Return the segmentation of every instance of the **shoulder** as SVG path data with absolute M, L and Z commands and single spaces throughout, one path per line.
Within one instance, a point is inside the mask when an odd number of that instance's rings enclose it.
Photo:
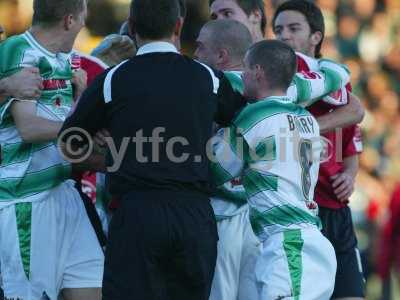
M 18 35 L 7 38 L 4 42 L 0 43 L 0 51 L 4 52 L 11 51 L 22 51 L 32 47 L 31 46 L 23 34 L 20 35 Z
M 306 72 L 319 69 L 318 64 L 318 60 L 314 58 L 307 56 L 299 52 L 296 52 L 297 61 L 298 65 L 298 70 L 299 72 L 304 71 Z
M 211 67 L 203 63 L 193 59 L 186 57 L 188 56 L 183 56 L 183 58 L 187 60 L 193 68 L 194 70 L 198 71 L 201 76 L 206 76 L 209 80 L 210 78 L 213 86 L 213 92 L 216 94 L 218 91 L 220 85 L 220 81 L 224 76 L 223 72 L 222 72 Z
M 7 73 L 16 68 L 22 67 L 23 64 L 27 65 L 34 65 L 35 61 L 34 57 L 36 57 L 36 53 L 27 53 L 30 52 L 34 52 L 34 50 L 29 43 L 24 37 L 24 35 L 17 35 L 9 38 L 0 44 L 0 57 L 2 58 L 0 64 L 0 72 L 4 74 L 11 75 Z
M 244 130 L 249 129 L 253 127 L 258 123 L 262 121 L 266 121 L 270 118 L 279 115 L 285 114 L 306 115 L 311 115 L 308 111 L 301 107 L 294 104 L 278 102 L 278 101 L 269 100 L 267 101 L 260 101 L 252 104 L 248 104 L 239 114 L 234 121 L 235 126 Z

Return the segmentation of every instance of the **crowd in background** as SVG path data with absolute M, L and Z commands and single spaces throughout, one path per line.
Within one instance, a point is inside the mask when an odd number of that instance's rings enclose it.
M 400 119 L 399 115 L 400 93 L 400 0 L 387 0 L 383 1 L 373 0 L 334 1 L 320 0 L 319 4 L 323 10 L 325 17 L 327 29 L 327 37 L 323 53 L 328 57 L 339 60 L 348 65 L 352 74 L 352 82 L 354 91 L 362 100 L 366 108 L 367 114 L 362 124 L 364 151 L 360 158 L 360 169 L 356 184 L 356 190 L 351 200 L 355 222 L 358 228 L 359 246 L 368 258 L 364 264 L 367 275 L 373 271 L 379 272 L 382 278 L 387 276 L 387 270 L 383 270 L 383 266 L 388 258 L 383 257 L 382 232 L 391 213 L 395 213 L 390 202 L 398 202 L 397 195 L 393 194 L 400 181 Z M 399 262 L 392 265 L 398 268 Z
M 317 4 L 322 8 L 325 19 L 326 35 L 322 52 L 325 57 L 340 61 L 346 64 L 351 69 L 353 90 L 361 99 L 366 109 L 366 115 L 362 124 L 364 150 L 360 158 L 360 168 L 356 183 L 356 188 L 350 202 L 359 242 L 359 247 L 362 252 L 364 260 L 363 264 L 367 279 L 370 274 L 377 273 L 385 280 L 389 280 L 389 264 L 396 270 L 400 270 L 400 262 L 394 257 L 387 257 L 384 247 L 395 247 L 400 237 L 400 232 L 388 232 L 392 236 L 387 238 L 391 244 L 387 245 L 388 241 L 384 241 L 383 233 L 391 214 L 396 213 L 393 209 L 393 202 L 399 203 L 400 199 L 395 191 L 400 187 L 400 118 L 399 114 L 400 102 L 400 0 L 316 0 Z M 273 9 L 283 1 L 273 1 L 266 1 L 267 14 L 271 17 Z M 269 37 L 274 37 L 270 28 Z M 394 253 L 400 249 L 393 249 Z
M 400 201 L 394 192 L 400 185 L 400 64 L 400 0 L 317 0 L 318 5 L 322 8 L 325 17 L 326 35 L 322 52 L 325 57 L 341 61 L 351 69 L 353 90 L 362 100 L 366 108 L 366 116 L 362 124 L 364 151 L 360 158 L 360 169 L 356 183 L 356 190 L 351 199 L 351 204 L 359 240 L 359 246 L 364 252 L 366 274 L 380 271 L 382 277 L 386 277 L 385 270 L 380 270 L 382 242 L 381 233 L 391 212 L 389 202 Z M 24 8 L 31 7 L 30 1 L 0 0 L 0 22 L 9 34 L 22 32 L 29 23 L 29 12 Z M 201 25 L 207 18 L 208 0 L 188 0 L 189 12 L 187 22 L 190 29 L 186 29 L 184 48 L 189 50 Z M 78 48 L 89 52 L 101 37 L 94 38 L 93 34 L 108 34 L 92 29 L 97 26 L 96 16 L 89 16 L 88 29 L 80 36 Z M 265 0 L 269 24 L 268 39 L 273 37 L 270 21 L 275 7 L 285 0 Z M 127 5 L 127 1 L 116 1 L 117 12 L 108 14 L 114 20 L 108 22 L 109 26 L 117 26 L 126 16 L 119 14 L 121 6 Z M 113 5 L 115 1 L 93 1 L 91 5 Z M 11 15 L 19 17 L 11 19 Z M 397 265 L 400 271 L 400 261 Z M 116 28 L 110 29 L 110 33 Z

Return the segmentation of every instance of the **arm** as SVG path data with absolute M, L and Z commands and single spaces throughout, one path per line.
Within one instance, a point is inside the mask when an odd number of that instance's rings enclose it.
M 342 139 L 342 154 L 344 158 L 343 161 L 343 170 L 339 173 L 331 177 L 332 181 L 332 185 L 334 192 L 337 197 L 339 201 L 346 203 L 353 192 L 354 188 L 355 178 L 359 169 L 359 155 L 362 151 L 362 138 L 360 129 L 357 125 L 353 125 L 353 126 L 342 129 L 341 141 Z
M 354 190 L 355 179 L 358 172 L 359 166 L 359 162 L 358 155 L 354 155 L 349 157 L 344 158 L 344 168 L 342 172 L 335 175 L 331 177 L 333 181 L 332 185 L 335 193 L 338 199 L 342 202 L 348 202 L 349 197 L 351 196 Z
M 350 94 L 349 101 L 347 105 L 340 107 L 336 108 L 333 112 L 323 115 L 317 118 L 318 123 L 320 127 L 320 132 L 324 133 L 335 130 L 337 128 L 344 128 L 361 122 L 364 118 L 365 110 L 361 102 L 354 94 Z
M 123 61 L 132 57 L 136 55 L 136 49 L 134 44 L 132 40 L 128 36 L 122 35 L 113 34 L 108 36 L 92 51 L 91 55 L 97 57 L 109 66 L 113 66 L 117 65 Z
M 85 91 L 80 98 L 72 114 L 67 118 L 62 127 L 59 134 L 61 144 L 68 142 L 72 144 L 62 146 L 61 148 L 63 153 L 66 158 L 72 158 L 72 160 L 78 159 L 73 152 L 77 149 L 87 147 L 91 141 L 91 137 L 102 128 L 106 128 L 106 105 L 103 93 L 104 82 L 107 72 L 105 72 L 96 78 L 96 79 Z M 74 150 L 70 153 L 68 149 Z M 80 130 L 71 130 L 77 128 Z
M 71 82 L 72 82 L 73 88 L 74 98 L 74 102 L 77 102 L 80 97 L 83 93 L 87 87 L 87 81 L 88 77 L 86 72 L 82 69 L 79 69 L 75 71 L 74 70 L 73 74 Z
M 50 141 L 55 140 L 59 131 L 61 128 L 62 122 L 48 120 L 44 118 L 38 117 L 36 114 L 36 101 L 23 101 L 15 100 L 11 105 L 11 113 L 15 121 L 16 126 L 19 133 L 23 141 L 27 143 L 34 143 Z
M 293 102 L 304 107 L 309 106 L 322 98 L 326 97 L 330 94 L 344 88 L 350 79 L 350 74 L 344 66 L 335 63 L 331 61 L 321 60 L 319 63 L 320 70 L 318 72 L 314 71 L 306 71 L 296 73 L 292 83 L 287 92 L 288 97 L 293 100 Z M 328 103 L 335 105 L 341 105 L 346 104 L 347 100 L 344 96 L 337 99 L 330 97 Z
M 72 163 L 73 172 L 80 172 L 89 171 L 105 173 L 106 172 L 106 168 L 105 155 L 96 151 L 92 151 L 94 152 L 90 154 L 88 158 L 80 162 Z M 64 157 L 68 159 L 65 155 L 69 154 L 65 143 L 61 143 L 60 146 L 61 152 L 63 153 Z M 68 158 L 72 158 L 71 156 Z
M 241 148 L 235 143 L 242 141 L 244 142 L 243 139 L 236 139 L 236 128 L 232 126 L 233 127 L 227 128 L 222 128 L 214 138 L 214 142 L 212 145 L 213 152 L 212 152 L 214 156 L 211 162 L 211 172 L 214 182 L 217 187 L 220 187 L 226 183 L 237 177 L 241 174 L 244 167 L 243 154 L 241 154 L 239 150 Z
M 8 97 L 12 97 L 20 99 L 36 99 L 40 97 L 43 88 L 42 81 L 38 68 L 25 68 L 20 71 L 8 77 L 3 78 L 0 82 L 0 102 L 4 101 Z

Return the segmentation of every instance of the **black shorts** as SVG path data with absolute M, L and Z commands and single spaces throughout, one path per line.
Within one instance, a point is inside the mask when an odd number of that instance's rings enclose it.
M 321 207 L 319 209 L 319 214 L 323 227 L 322 231 L 325 236 L 332 244 L 335 250 L 337 262 L 337 269 L 335 286 L 332 298 L 357 297 L 365 298 L 365 280 L 363 274 L 360 256 L 357 246 L 357 241 L 354 230 L 350 208 L 346 207 L 339 209 L 332 209 Z
M 109 232 L 109 239 L 106 249 L 103 285 L 103 300 L 196 300 L 208 300 L 216 262 L 218 237 L 215 217 L 207 196 L 193 193 L 185 193 L 166 191 L 150 191 L 148 192 L 134 192 L 127 195 L 123 198 L 111 221 Z

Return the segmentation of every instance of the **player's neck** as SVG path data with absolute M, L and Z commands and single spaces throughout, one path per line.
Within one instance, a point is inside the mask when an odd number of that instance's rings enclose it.
M 153 40 L 147 39 L 143 39 L 137 36 L 137 40 L 138 48 L 140 48 L 145 45 L 148 44 L 156 42 L 166 42 L 171 44 L 175 46 L 176 48 L 176 42 L 174 38 L 168 38 Z
M 287 92 L 281 89 L 271 89 L 265 88 L 263 89 L 259 89 L 259 91 L 257 97 L 257 101 L 262 101 L 270 97 L 285 97 Z
M 217 68 L 218 69 L 225 71 L 243 71 L 243 64 L 240 62 L 233 62 Z
M 312 49 L 300 51 L 297 51 L 300 53 L 307 56 L 312 58 L 316 58 L 315 55 L 315 48 Z
M 60 34 L 60 30 L 57 28 L 46 28 L 45 30 L 39 26 L 32 26 L 29 31 L 38 43 L 44 48 L 50 52 L 56 54 L 62 52 L 67 53 L 71 51 L 73 42 L 68 45 L 68 38 L 64 34 Z

